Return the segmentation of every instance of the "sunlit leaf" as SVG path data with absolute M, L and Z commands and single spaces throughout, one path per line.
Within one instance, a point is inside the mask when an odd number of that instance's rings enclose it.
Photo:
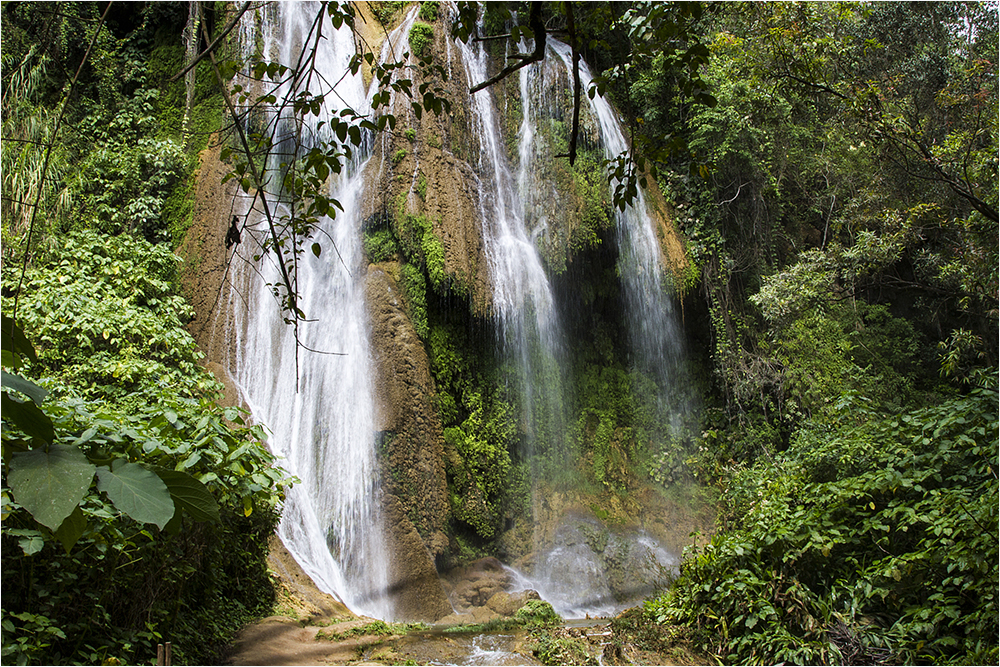
M 174 503 L 164 482 L 155 474 L 137 463 L 126 463 L 116 462 L 112 469 L 102 467 L 97 469 L 99 490 L 106 493 L 116 508 L 140 523 L 152 523 L 162 529 L 174 514 Z
M 11 457 L 8 480 L 14 499 L 28 511 L 37 521 L 53 530 L 57 529 L 79 504 L 87 492 L 93 479 L 96 468 L 77 447 L 62 445 L 52 445 L 46 450 L 38 448 L 23 452 L 15 452 Z
M 43 401 L 48 392 L 43 388 L 23 378 L 11 374 L 5 371 L 0 371 L 0 375 L 2 375 L 2 386 L 14 389 L 29 397 L 36 405 L 40 405 Z

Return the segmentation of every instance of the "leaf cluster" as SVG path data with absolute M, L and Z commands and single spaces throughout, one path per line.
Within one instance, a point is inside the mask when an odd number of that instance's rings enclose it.
M 308 242 L 312 254 L 320 256 L 323 244 L 314 238 L 323 220 L 344 206 L 329 194 L 329 177 L 343 173 L 359 154 L 366 154 L 378 133 L 395 130 L 397 117 L 387 111 L 397 94 L 411 99 L 411 109 L 419 121 L 425 110 L 439 115 L 451 110 L 441 84 L 449 77 L 444 66 L 432 64 L 428 48 L 433 38 L 433 26 L 417 21 L 409 33 L 412 54 L 418 61 L 412 64 L 409 51 L 395 59 L 381 60 L 367 44 L 349 60 L 348 71 L 357 77 L 364 66 L 376 82 L 366 109 L 354 109 L 341 105 L 333 83 L 316 74 L 317 47 L 328 18 L 333 30 L 354 29 L 356 12 L 350 4 L 324 3 L 303 42 L 306 46 L 297 63 L 282 63 L 256 55 L 243 65 L 231 59 L 215 65 L 220 84 L 227 88 L 226 100 L 240 141 L 223 151 L 223 160 L 236 159 L 224 181 L 236 179 L 244 193 L 252 193 L 266 217 L 267 233 L 253 237 L 259 251 L 254 254 L 255 261 L 269 253 L 277 260 L 282 279 L 271 288 L 289 324 L 306 317 L 297 304 L 296 262 Z M 283 135 L 289 119 L 294 119 L 292 137 Z M 264 118 L 264 123 L 245 131 L 253 118 Z M 421 83 L 416 86 L 410 72 L 420 73 Z M 271 198 L 284 204 L 279 213 Z M 390 2 L 383 9 L 390 13 L 396 9 Z M 279 94 L 279 90 L 295 91 L 290 94 Z
M 701 647 L 729 663 L 768 664 L 783 661 L 816 664 L 923 662 L 948 663 L 991 662 L 996 660 L 997 584 L 997 392 L 984 389 L 934 406 L 874 419 L 862 424 L 802 429 L 788 452 L 772 463 L 761 463 L 733 475 L 722 500 L 731 530 L 716 535 L 707 546 L 688 552 L 676 585 L 665 596 L 647 604 L 661 622 L 682 623 L 699 629 Z
M 219 408 L 213 400 L 220 386 L 199 364 L 194 342 L 181 326 L 190 309 L 175 293 L 172 281 L 177 258 L 160 246 L 126 236 L 106 237 L 89 230 L 71 235 L 28 270 L 21 312 L 27 335 L 6 313 L 3 318 L 3 447 L 4 653 L 5 659 L 46 661 L 121 659 L 130 662 L 151 651 L 164 635 L 198 640 L 187 655 L 211 656 L 239 620 L 266 601 L 270 585 L 263 569 L 266 540 L 275 523 L 287 480 L 263 445 L 261 428 L 246 426 L 240 410 Z M 224 607 L 233 611 L 228 621 L 205 620 Z M 231 578 L 226 559 L 247 576 Z M 133 595 L 159 581 L 146 595 Z M 29 340 L 43 342 L 37 354 Z

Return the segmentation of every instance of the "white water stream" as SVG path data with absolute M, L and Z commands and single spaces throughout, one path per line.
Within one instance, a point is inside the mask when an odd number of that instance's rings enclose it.
M 498 115 L 489 89 L 471 96 L 473 130 L 480 142 L 481 150 L 476 170 L 479 178 L 479 203 L 484 244 L 492 283 L 493 314 L 498 324 L 498 342 L 505 357 L 514 362 L 516 376 L 511 378 L 523 409 L 522 422 L 528 455 L 544 453 L 543 447 L 559 452 L 559 444 L 564 437 L 562 360 L 564 344 L 563 334 L 550 285 L 535 244 L 526 231 L 520 186 L 531 187 L 529 176 L 522 171 L 515 178 L 504 155 Z M 482 43 L 472 46 L 457 40 L 456 44 L 464 65 L 467 87 L 487 79 L 488 57 Z M 527 119 L 520 129 L 519 146 L 522 152 L 529 151 L 533 130 Z
M 636 201 L 622 211 L 614 207 L 619 253 L 619 271 L 623 284 L 631 343 L 640 368 L 654 376 L 660 388 L 660 416 L 671 421 L 676 430 L 679 421 L 678 406 L 669 405 L 667 395 L 682 359 L 683 345 L 672 302 L 665 286 L 662 253 L 654 220 L 650 214 L 646 197 L 640 187 Z M 628 145 L 616 113 L 608 101 L 598 94 L 592 98 L 586 94 L 594 78 L 582 58 L 579 63 L 581 86 L 590 109 L 598 120 L 605 157 L 610 160 L 628 150 Z M 549 52 L 557 55 L 565 64 L 568 78 L 572 82 L 572 54 L 570 46 L 555 39 L 549 39 Z
M 230 361 L 233 377 L 256 422 L 270 430 L 269 447 L 282 458 L 281 464 L 301 481 L 289 491 L 278 532 L 287 549 L 321 589 L 340 598 L 352 611 L 381 618 L 393 618 L 392 602 L 388 592 L 389 569 L 378 497 L 380 486 L 375 447 L 372 357 L 363 287 L 365 268 L 361 244 L 359 205 L 364 184 L 361 174 L 366 156 L 357 153 L 341 176 L 331 179 L 329 194 L 344 206 L 334 219 L 324 218 L 314 239 L 309 240 L 296 265 L 299 305 L 308 319 L 298 325 L 298 350 L 293 327 L 285 324 L 269 285 L 281 282 L 276 263 L 266 254 L 257 273 L 253 261 L 236 262 L 235 288 L 230 294 L 231 330 L 235 335 Z M 273 24 L 265 18 L 263 29 L 264 54 L 284 63 L 298 63 L 303 49 L 317 48 L 313 85 L 336 83 L 319 116 L 307 116 L 301 126 L 292 120 L 280 120 L 282 133 L 296 131 L 306 150 L 316 141 L 332 141 L 329 131 L 318 124 L 346 105 L 363 114 L 370 108 L 362 79 L 349 73 L 348 63 L 356 49 L 350 30 L 335 30 L 323 12 L 322 39 L 316 41 L 313 23 L 319 13 L 319 2 L 279 3 Z M 264 239 L 266 224 L 259 206 L 249 213 L 258 242 Z M 259 246 L 244 239 L 242 255 L 259 252 Z M 307 251 L 315 239 L 323 248 L 320 258 Z M 282 88 L 278 99 L 288 99 L 299 91 Z M 278 164 L 270 164 L 269 175 L 277 181 Z
M 522 584 L 536 589 L 563 617 L 606 616 L 639 599 L 676 564 L 677 559 L 646 534 L 627 537 L 605 534 L 603 548 L 593 542 L 602 527 L 568 519 L 561 524 L 547 549 L 536 543 L 534 571 L 523 575 Z M 660 244 L 642 191 L 633 205 L 615 213 L 620 276 L 629 320 L 630 341 L 640 368 L 653 374 L 660 388 L 660 415 L 674 422 L 678 406 L 670 406 L 666 398 L 681 351 L 680 338 L 671 303 L 664 288 Z M 548 222 L 544 216 L 545 202 L 555 185 L 538 178 L 537 159 L 560 159 L 546 153 L 535 127 L 551 118 L 557 105 L 551 99 L 554 90 L 573 81 L 571 47 L 550 37 L 546 61 L 520 70 L 522 124 L 520 129 L 518 178 L 523 206 L 536 215 L 527 221 L 534 237 L 547 232 Z M 596 119 L 606 158 L 614 158 L 628 147 L 615 113 L 608 102 L 599 96 L 589 100 L 589 109 Z M 609 570 L 627 568 L 636 590 L 626 591 Z M 585 92 L 593 78 L 585 63 L 580 61 L 580 78 Z M 555 56 L 566 66 L 564 76 L 546 69 Z M 529 45 L 521 44 L 523 52 L 531 52 Z M 609 185 L 609 201 L 614 189 Z M 523 230 L 524 218 L 518 227 Z

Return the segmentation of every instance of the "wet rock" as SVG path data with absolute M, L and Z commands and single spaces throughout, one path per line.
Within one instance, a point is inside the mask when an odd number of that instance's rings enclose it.
M 340 600 L 333 596 L 320 590 L 275 535 L 269 539 L 268 565 L 273 574 L 278 595 L 278 602 L 276 606 L 286 614 L 301 621 L 305 620 L 350 618 L 354 616 Z
M 513 575 L 495 558 L 490 557 L 475 561 L 464 567 L 456 568 L 445 575 L 444 580 L 449 599 L 457 613 L 465 613 L 475 607 L 483 607 L 496 594 L 508 590 L 513 584 Z
M 388 547 L 391 551 L 390 591 L 394 598 L 394 609 L 397 620 L 431 622 L 453 612 L 448 601 L 435 568 L 433 558 L 417 531 L 409 520 L 399 499 L 389 495 L 384 502 Z
M 437 623 L 445 625 L 459 625 L 482 624 L 501 618 L 501 616 L 495 612 L 485 607 L 475 607 L 464 613 L 458 614 L 451 614 L 438 620 Z
M 519 609 L 525 605 L 529 600 L 539 600 L 541 599 L 537 591 L 531 589 L 512 593 L 502 591 L 495 594 L 487 601 L 486 606 L 501 616 L 513 617 Z
M 405 309 L 398 285 L 386 268 L 371 265 L 366 276 L 366 299 L 371 325 L 372 347 L 375 368 L 376 418 L 385 489 L 402 503 L 404 514 L 424 539 L 424 545 L 434 558 L 448 546 L 442 533 L 448 514 L 447 487 L 444 464 L 442 427 L 432 402 L 435 392 L 426 352 Z

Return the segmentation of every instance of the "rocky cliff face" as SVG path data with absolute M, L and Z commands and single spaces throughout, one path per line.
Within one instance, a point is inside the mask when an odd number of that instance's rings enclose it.
M 489 331 L 492 289 L 481 230 L 478 174 L 479 139 L 471 132 L 468 83 L 443 18 L 433 22 L 432 60 L 440 69 L 423 69 L 414 76 L 414 89 L 428 82 L 451 101 L 450 112 L 439 115 L 424 111 L 418 119 L 408 99 L 398 95 L 391 110 L 399 120 L 394 131 L 379 137 L 366 169 L 367 188 L 363 203 L 363 232 L 369 261 L 364 280 L 375 372 L 377 437 L 384 482 L 384 513 L 388 520 L 386 549 L 393 554 L 393 586 L 401 619 L 434 620 L 452 612 L 437 577 L 435 564 L 452 563 L 499 548 L 521 554 L 526 546 L 502 546 L 512 541 L 530 540 L 530 528 L 507 517 L 506 535 L 499 531 L 492 545 L 480 542 L 474 550 L 457 540 L 455 507 L 482 504 L 482 490 L 473 484 L 449 489 L 449 471 L 476 465 L 445 444 L 444 427 L 459 425 L 456 415 L 442 413 L 441 389 L 429 358 L 429 318 L 457 315 L 460 322 L 477 321 Z M 557 120 L 569 116 L 571 101 L 564 72 L 552 64 L 547 74 L 554 91 L 548 98 L 553 121 L 540 127 L 532 157 L 538 166 L 526 217 L 549 271 L 563 273 L 583 250 L 593 249 L 611 236 L 610 196 L 600 160 L 596 126 L 585 111 L 579 159 L 574 167 L 555 155 L 564 150 L 567 124 Z M 195 222 L 180 252 L 185 259 L 184 285 L 198 314 L 189 329 L 208 355 L 206 362 L 223 383 L 229 378 L 224 367 L 229 334 L 213 326 L 228 262 L 224 241 L 235 188 L 220 185 L 227 167 L 218 161 L 218 150 L 209 149 L 203 156 L 196 194 Z M 496 95 L 502 112 L 508 157 L 515 166 L 524 159 L 516 135 L 522 111 L 516 77 L 479 95 Z M 686 266 L 682 240 L 671 221 L 668 206 L 659 195 L 652 196 L 665 264 L 679 277 Z M 226 401 L 238 403 L 238 395 L 230 385 Z
M 397 118 L 396 130 L 381 137 L 367 166 L 366 180 L 371 184 L 363 213 L 368 230 L 389 227 L 402 245 L 399 259 L 423 265 L 434 280 L 433 289 L 439 293 L 453 293 L 468 297 L 477 313 L 488 314 L 491 291 L 488 269 L 483 252 L 476 173 L 470 161 L 480 150 L 478 140 L 469 130 L 468 94 L 454 48 L 447 45 L 447 26 L 439 19 L 434 24 L 434 40 L 431 49 L 433 62 L 454 72 L 446 81 L 436 69 L 420 68 L 414 77 L 414 89 L 427 82 L 451 102 L 450 112 L 439 115 L 425 110 L 418 119 L 411 105 L 411 99 L 397 94 L 390 110 Z

